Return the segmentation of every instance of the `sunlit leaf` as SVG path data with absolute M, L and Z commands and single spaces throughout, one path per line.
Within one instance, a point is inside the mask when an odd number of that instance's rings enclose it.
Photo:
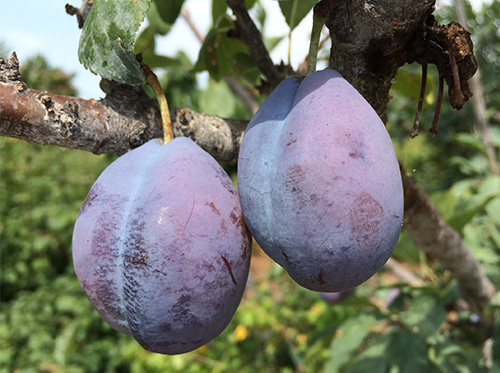
M 330 353 L 329 358 L 325 366 L 325 371 L 332 372 L 337 372 L 350 358 L 355 351 L 361 347 L 361 345 L 370 332 L 370 328 L 375 325 L 378 321 L 375 316 L 368 314 L 360 314 L 349 319 L 340 326 L 330 347 Z
M 184 0 L 154 0 L 158 13 L 165 23 L 169 24 L 173 24 L 176 20 L 184 3 Z
M 227 3 L 223 0 L 212 0 L 212 18 L 213 24 L 216 24 L 218 19 L 226 13 L 228 8 Z
M 318 0 L 291 0 L 289 1 L 280 1 L 279 5 L 288 25 L 292 31 L 311 10 Z
M 136 61 L 133 51 L 135 36 L 152 0 L 116 0 L 112 1 L 100 0 L 94 0 L 92 8 L 82 30 L 78 52 L 80 62 L 92 72 L 110 80 L 136 85 L 145 81 L 144 76 Z

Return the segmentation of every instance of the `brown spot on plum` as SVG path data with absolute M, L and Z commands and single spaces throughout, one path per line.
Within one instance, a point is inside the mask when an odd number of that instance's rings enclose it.
M 225 256 L 221 255 L 221 257 L 231 277 L 232 281 L 236 286 L 237 284 L 236 280 L 233 274 L 231 266 L 229 262 Z
M 358 242 L 362 246 L 370 246 L 375 242 L 380 232 L 380 227 L 382 223 L 383 215 L 384 210 L 380 203 L 370 194 L 366 192 L 361 192 L 354 200 L 350 212 L 349 218 L 350 222 L 350 232 L 351 238 Z
M 78 214 L 79 217 L 82 214 L 86 211 L 88 207 L 92 206 L 93 202 L 100 194 L 102 189 L 98 183 L 95 183 L 92 187 L 82 205 Z
M 231 221 L 233 224 L 234 225 L 239 228 L 242 228 L 242 232 L 245 228 L 245 224 L 242 215 L 237 212 L 239 211 L 232 210 L 230 214 Z
M 363 150 L 363 145 L 358 143 L 354 143 L 352 147 L 350 152 L 348 154 L 350 158 L 357 159 L 365 159 L 365 154 Z
M 281 251 L 281 252 L 283 256 L 283 257 L 289 266 L 297 267 L 297 264 L 290 260 L 287 254 L 282 250 Z
M 227 223 L 226 225 L 226 220 L 221 220 L 220 225 L 221 229 L 224 234 L 227 234 L 228 232 Z
M 235 214 L 234 210 L 230 212 L 230 217 L 233 224 L 236 225 L 238 222 L 239 224 L 239 219 L 237 215 Z
M 318 282 L 322 285 L 326 284 L 326 282 L 323 277 L 324 273 L 324 271 L 323 267 L 320 266 L 319 273 L 317 278 Z
M 209 202 L 209 203 L 204 204 L 210 207 L 213 213 L 220 216 L 221 214 L 220 210 L 217 208 L 213 202 Z
M 217 179 L 221 182 L 222 186 L 230 193 L 233 195 L 237 195 L 234 185 L 224 170 L 220 167 L 213 166 L 214 170 L 216 171 L 216 175 Z
M 306 172 L 301 165 L 295 164 L 288 169 L 285 176 L 285 187 L 293 192 L 297 192 L 298 193 L 302 191 L 300 185 L 305 179 Z
M 243 260 L 245 260 L 248 255 L 247 244 L 245 238 L 244 236 L 243 241 L 240 247 L 240 258 Z

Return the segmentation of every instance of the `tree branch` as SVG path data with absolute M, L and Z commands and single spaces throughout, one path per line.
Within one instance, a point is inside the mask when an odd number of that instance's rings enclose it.
M 484 310 L 497 290 L 486 276 L 482 267 L 462 239 L 458 232 L 449 226 L 443 219 L 435 206 L 428 197 L 407 174 L 403 169 L 402 174 L 405 197 L 405 210 L 404 227 L 416 245 L 430 257 L 436 260 L 456 278 L 463 294 L 475 312 L 484 317 Z
M 267 79 L 267 81 L 270 91 L 275 87 L 285 78 L 285 74 L 275 66 L 263 42 L 262 35 L 249 15 L 244 0 L 226 0 L 226 2 L 233 12 L 236 17 L 238 30 L 245 43 L 249 48 L 250 55 L 256 62 L 260 70 L 263 72 Z
M 107 81 L 101 81 L 101 87 L 107 95 L 105 99 L 99 101 L 56 95 L 27 88 L 21 79 L 17 57 L 14 53 L 6 62 L 0 58 L 0 135 L 24 140 L 30 142 L 90 151 L 96 154 L 108 153 L 121 155 L 153 138 L 162 138 L 162 130 L 158 125 L 161 119 L 157 103 L 146 95 L 141 87 L 122 85 Z M 214 116 L 200 114 L 188 109 L 170 108 L 174 136 L 190 137 L 220 162 L 236 163 L 240 143 L 247 121 L 221 118 Z
M 224 80 L 234 94 L 240 98 L 244 104 L 252 114 L 255 114 L 259 107 L 252 94 L 241 85 L 234 77 L 230 76 L 225 76 Z M 181 10 L 181 15 L 184 19 L 193 33 L 202 45 L 205 38 L 198 28 L 196 26 L 192 20 L 189 12 L 184 6 Z

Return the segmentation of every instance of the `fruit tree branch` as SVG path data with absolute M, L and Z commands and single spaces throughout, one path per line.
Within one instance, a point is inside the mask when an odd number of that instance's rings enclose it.
M 233 12 L 237 20 L 237 28 L 243 40 L 249 49 L 250 55 L 256 62 L 260 70 L 263 72 L 267 79 L 268 84 L 272 90 L 276 86 L 286 77 L 274 64 L 263 42 L 262 35 L 249 15 L 244 0 L 226 0 L 226 2 Z
M 162 131 L 159 125 L 161 118 L 156 102 L 144 94 L 142 88 L 115 84 L 108 81 L 101 81 L 101 87 L 107 95 L 105 99 L 99 101 L 56 95 L 27 88 L 21 79 L 17 57 L 13 54 L 7 61 L 0 59 L 0 135 L 21 139 L 30 142 L 90 151 L 97 154 L 122 154 L 145 143 L 150 139 L 162 137 Z M 246 121 L 227 119 L 196 113 L 191 110 L 170 108 L 174 135 L 190 137 L 219 161 L 230 163 L 236 163 L 240 140 L 247 123 Z

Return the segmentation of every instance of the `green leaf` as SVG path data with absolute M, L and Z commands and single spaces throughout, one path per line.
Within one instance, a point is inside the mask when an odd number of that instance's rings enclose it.
M 151 26 L 148 26 L 140 33 L 136 40 L 134 47 L 134 53 L 142 53 L 143 61 L 151 68 L 155 68 L 178 67 L 182 65 L 182 64 L 177 58 L 173 58 L 165 56 L 157 55 L 155 52 L 155 32 Z
M 156 33 L 162 35 L 166 35 L 172 29 L 172 25 L 164 21 L 160 15 L 155 2 L 152 2 L 150 7 L 146 15 L 147 19 L 149 23 L 149 27 Z
M 485 145 L 480 140 L 477 135 L 475 135 L 468 133 L 458 133 L 453 136 L 452 135 L 452 140 L 460 144 L 478 152 L 485 154 L 487 153 Z
M 420 338 L 418 334 L 402 331 L 396 331 L 390 335 L 390 340 L 386 351 L 386 355 L 392 366 L 390 371 L 399 372 L 431 372 L 431 365 L 427 357 L 427 344 Z
M 210 79 L 208 86 L 200 95 L 200 105 L 204 113 L 213 115 L 217 114 L 223 117 L 230 117 L 233 115 L 236 105 L 236 98 L 224 81 L 218 82 Z
M 180 13 L 184 0 L 154 0 L 159 16 L 163 19 L 164 22 L 171 25 L 175 22 L 177 18 Z
M 400 316 L 401 321 L 411 330 L 425 338 L 433 336 L 438 333 L 441 326 L 446 319 L 446 314 L 438 297 L 432 294 L 424 293 L 412 299 L 407 311 L 401 313 Z
M 228 37 L 228 31 L 234 27 L 233 21 L 228 15 L 224 15 L 219 18 L 217 23 L 208 33 L 200 50 L 197 63 L 194 68 L 194 72 L 198 72 L 207 70 L 212 78 L 218 81 L 222 79 L 226 76 L 233 76 L 242 77 L 248 80 L 252 84 L 258 84 L 261 75 L 256 65 L 255 61 L 248 56 L 248 48 L 244 43 L 237 39 Z
M 348 362 L 352 355 L 361 345 L 370 332 L 371 327 L 378 323 L 378 321 L 375 316 L 363 313 L 359 315 L 352 317 L 347 320 L 340 326 L 330 347 L 330 355 L 325 367 L 325 371 L 330 372 L 337 372 L 344 364 Z
M 272 37 L 268 37 L 264 39 L 264 43 L 266 47 L 266 48 L 269 52 L 273 50 L 276 46 L 278 44 L 283 40 L 285 36 L 276 36 Z
M 94 0 L 92 8 L 82 30 L 78 52 L 80 62 L 88 69 L 106 79 L 136 85 L 143 83 L 145 78 L 135 58 L 133 51 L 135 36 L 144 18 L 145 13 L 150 6 L 151 0 L 116 0 L 112 1 Z
M 288 25 L 292 31 L 311 10 L 318 0 L 291 0 L 289 1 L 280 1 L 279 5 Z
M 212 0 L 212 20 L 214 25 L 216 24 L 219 18 L 225 14 L 226 14 L 228 8 L 227 3 L 223 0 Z
M 382 343 L 378 343 L 370 346 L 356 357 L 346 368 L 343 372 L 344 373 L 370 372 L 371 373 L 383 373 L 387 372 L 387 364 L 385 354 L 386 346 Z
M 256 1 L 256 0 L 245 0 L 245 4 L 247 9 L 250 9 L 255 5 Z

